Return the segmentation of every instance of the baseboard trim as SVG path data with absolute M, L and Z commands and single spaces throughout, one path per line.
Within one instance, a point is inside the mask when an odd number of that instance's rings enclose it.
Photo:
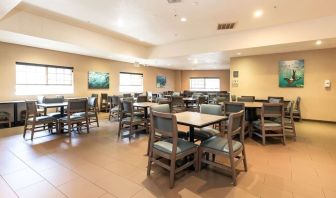
M 301 119 L 304 121 L 318 122 L 326 123 L 335 124 L 336 124 L 336 121 L 329 121 L 323 120 L 309 119 Z

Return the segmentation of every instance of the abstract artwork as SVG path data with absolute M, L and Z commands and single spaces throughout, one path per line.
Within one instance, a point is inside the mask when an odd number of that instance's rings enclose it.
M 158 75 L 157 74 L 156 82 L 157 88 L 164 88 L 166 85 L 166 76 Z
M 284 87 L 282 88 L 290 87 L 303 88 L 304 86 L 304 60 L 292 60 L 288 61 L 280 61 L 279 64 L 279 87 Z
M 109 89 L 109 73 L 95 72 L 89 72 L 88 83 L 89 90 L 90 89 Z

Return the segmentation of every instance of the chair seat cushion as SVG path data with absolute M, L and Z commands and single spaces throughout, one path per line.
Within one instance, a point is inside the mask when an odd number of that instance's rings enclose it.
M 73 114 L 73 115 L 70 116 L 70 120 L 72 121 L 76 121 L 79 120 L 77 121 L 83 120 L 86 118 L 82 116 L 78 116 L 77 114 L 77 116 Z M 68 118 L 68 116 L 65 116 L 65 117 L 58 119 L 62 122 L 67 122 Z
M 178 131 L 178 138 L 184 139 L 188 139 L 189 135 L 189 133 L 181 131 Z M 161 133 L 156 132 L 155 135 L 156 136 L 161 138 L 162 137 L 163 137 Z
M 56 122 L 57 120 L 56 118 L 49 116 L 38 116 L 40 117 L 36 117 L 36 122 L 41 123 L 49 123 Z M 33 118 L 30 118 L 29 117 L 28 122 L 33 122 Z
M 227 138 L 222 137 L 218 136 L 215 136 L 208 139 L 201 143 L 201 146 L 204 147 L 216 150 L 227 153 L 229 153 L 229 146 Z M 242 144 L 241 142 L 232 140 L 233 152 L 234 152 L 242 148 Z
M 136 111 L 134 111 L 133 114 L 135 116 L 141 117 L 144 116 L 144 112 Z M 126 113 L 126 116 L 131 116 L 131 113 Z
M 112 108 L 111 111 L 114 112 L 118 112 L 119 110 L 119 106 L 116 106 Z
M 85 116 L 85 112 L 80 112 L 78 113 L 74 113 L 73 116 L 77 116 L 84 117 Z M 96 113 L 91 111 L 89 111 L 88 114 L 89 117 L 95 117 L 96 115 Z
M 154 144 L 154 148 L 163 152 L 168 153 L 172 153 L 173 144 L 172 142 L 172 138 L 171 138 L 164 140 L 155 142 Z M 197 147 L 197 145 L 185 140 L 179 139 L 178 138 L 177 145 L 177 154 L 181 153 L 190 149 Z
M 205 127 L 201 128 L 195 128 L 194 131 L 194 135 L 196 139 L 204 140 L 212 137 L 220 133 L 220 131 L 211 127 Z
M 143 122 L 145 121 L 141 118 L 136 116 L 133 117 L 133 122 Z M 123 122 L 131 122 L 131 117 L 125 117 L 127 118 L 123 118 L 122 121 Z
M 10 114 L 7 112 L 0 112 L 0 121 L 8 121 L 10 118 Z
M 274 121 L 268 120 L 264 120 L 264 126 L 267 127 L 281 127 L 281 123 Z M 260 120 L 256 120 L 258 121 L 254 121 L 253 124 L 254 126 L 260 128 L 261 122 Z

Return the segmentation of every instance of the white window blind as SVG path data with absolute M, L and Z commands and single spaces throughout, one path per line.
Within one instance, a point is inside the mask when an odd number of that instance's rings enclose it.
M 143 74 L 135 73 L 131 73 L 121 72 L 120 75 L 119 92 L 124 93 L 142 93 L 143 91 Z
M 36 64 L 16 62 L 16 95 L 28 95 L 51 94 L 73 94 L 74 91 L 73 86 L 73 67 L 66 67 L 47 65 Z
M 220 79 L 218 78 L 190 78 L 190 90 L 193 91 L 219 91 L 220 89 Z

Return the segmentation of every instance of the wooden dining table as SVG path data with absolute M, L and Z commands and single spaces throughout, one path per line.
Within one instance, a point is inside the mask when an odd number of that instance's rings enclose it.
M 196 102 L 196 98 L 188 97 L 184 98 L 183 99 L 184 103 L 186 104 L 186 108 L 189 108 L 189 104 L 191 103 L 195 103 Z
M 45 114 L 46 114 L 47 109 L 50 108 L 60 108 L 60 116 L 63 117 L 65 116 L 64 108 L 67 106 L 68 106 L 68 102 L 64 102 L 62 103 L 40 103 L 36 105 L 43 108 L 44 108 Z
M 176 113 L 175 116 L 176 114 L 177 123 L 181 125 L 189 126 L 190 140 L 192 142 L 194 142 L 194 128 L 201 128 L 218 123 L 221 130 L 222 126 L 221 128 L 221 122 L 226 120 L 229 118 L 226 116 L 220 116 L 216 115 L 204 114 L 197 112 L 193 112 L 185 111 L 187 112 Z

